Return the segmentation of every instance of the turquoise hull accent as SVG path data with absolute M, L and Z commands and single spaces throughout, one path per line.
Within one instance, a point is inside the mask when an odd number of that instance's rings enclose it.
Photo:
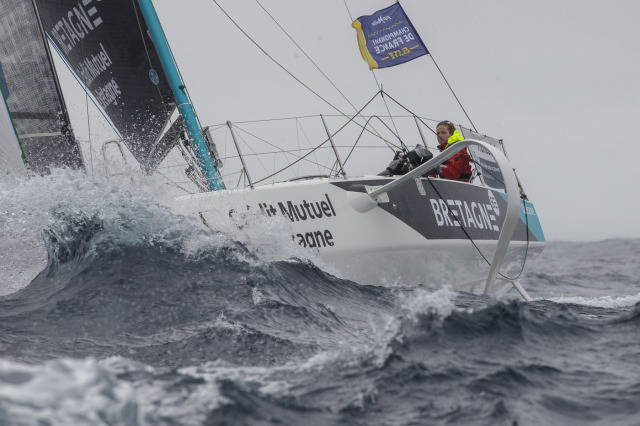
M 199 125 L 192 106 L 188 97 L 183 90 L 184 86 L 171 53 L 156 13 L 150 0 L 137 0 L 142 12 L 161 62 L 176 101 L 179 111 L 183 118 L 189 137 L 191 141 L 202 171 L 207 181 L 209 189 L 213 191 L 223 189 L 217 171 L 209 154 L 200 130 Z

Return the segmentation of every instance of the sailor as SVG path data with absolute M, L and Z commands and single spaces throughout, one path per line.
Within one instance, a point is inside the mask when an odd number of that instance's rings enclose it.
M 468 182 L 471 176 L 470 157 L 466 149 L 462 149 L 444 162 L 441 166 L 441 171 L 439 175 L 442 178 Z M 451 122 L 445 120 L 439 123 L 436 128 L 437 139 L 439 144 L 438 148 L 441 152 L 453 144 L 464 139 L 459 132 Z

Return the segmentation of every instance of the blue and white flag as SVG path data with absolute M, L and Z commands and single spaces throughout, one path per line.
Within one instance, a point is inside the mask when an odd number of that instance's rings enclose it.
M 360 53 L 371 69 L 390 67 L 401 64 L 429 53 L 425 45 L 422 41 L 399 3 L 397 3 L 371 15 L 358 17 L 351 25 L 356 29 Z

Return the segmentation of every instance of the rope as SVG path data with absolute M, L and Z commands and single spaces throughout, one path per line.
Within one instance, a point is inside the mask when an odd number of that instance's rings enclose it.
M 82 80 L 71 66 L 58 48 L 53 42 L 48 35 L 47 38 L 58 54 L 67 68 L 71 73 L 75 80 L 79 83 L 80 87 L 84 90 L 85 94 L 89 94 L 88 93 L 86 86 Z M 92 102 L 112 129 L 118 138 L 122 139 L 122 137 L 118 131 L 108 117 L 104 113 L 95 101 L 92 96 L 89 98 Z M 128 150 L 129 148 L 125 142 L 125 147 L 126 145 Z
M 518 279 L 522 275 L 526 263 L 526 259 L 528 255 L 529 244 L 530 240 L 529 238 L 528 215 L 526 215 L 526 203 L 525 205 L 526 231 L 527 241 L 525 254 L 521 269 L 517 276 L 513 278 L 508 277 L 498 271 L 498 275 L 499 275 L 506 280 L 510 281 L 514 281 Z M 485 256 L 476 244 L 460 221 L 455 217 L 450 209 L 446 209 L 451 220 L 458 222 L 461 229 L 480 255 L 489 266 L 491 266 L 491 263 Z M 425 179 L 428 181 L 440 199 L 440 200 L 444 202 L 444 199 L 435 186 L 430 178 Z M 524 203 L 524 199 L 520 201 Z
M 239 127 L 234 123 L 233 127 L 240 131 L 245 133 L 270 146 L 276 149 L 276 151 L 268 152 L 263 152 L 257 153 L 253 150 L 250 150 L 254 153 L 250 154 L 243 154 L 244 157 L 265 155 L 266 154 L 275 154 L 279 153 L 288 154 L 301 159 L 301 157 L 289 151 L 284 150 L 262 138 L 259 137 L 246 130 Z M 315 162 L 307 159 L 306 161 L 318 166 L 328 168 L 323 166 L 316 160 Z M 242 141 L 248 146 L 250 145 L 245 142 L 243 138 Z M 311 147 L 309 147 L 304 149 L 315 149 Z M 302 147 L 298 149 L 302 152 Z M 233 156 L 234 159 L 237 156 Z
M 392 123 L 396 132 L 395 133 L 396 137 L 400 140 L 401 146 L 402 146 L 404 150 L 408 151 L 408 149 L 400 137 L 399 134 L 395 121 L 393 118 L 386 100 L 384 96 L 385 92 L 383 90 L 381 84 L 380 86 L 373 70 L 371 70 L 371 72 L 373 76 L 377 86 L 379 87 L 382 99 L 386 108 Z
M 330 140 L 327 138 L 319 145 L 311 151 L 291 164 L 262 179 L 253 184 L 257 184 L 278 174 L 289 167 L 294 165 L 312 153 Z M 345 128 L 348 124 L 354 120 L 355 116 L 349 118 L 345 124 L 338 129 L 334 134 L 335 135 Z M 358 111 L 358 114 L 368 106 L 378 95 L 378 92 Z
M 399 106 L 416 118 L 424 125 L 435 135 L 436 133 L 432 128 L 423 121 L 421 117 L 418 116 L 406 107 L 399 102 L 397 101 L 387 93 L 385 92 L 386 95 Z M 438 120 L 431 120 L 435 122 Z
M 88 93 L 85 89 L 85 107 L 87 119 L 88 136 L 89 148 L 90 159 L 91 169 L 91 177 L 95 182 L 95 177 L 93 159 L 93 155 L 91 135 L 91 131 L 90 116 L 88 103 Z M 84 57 L 84 44 L 85 43 L 81 42 L 81 48 L 82 54 Z M 105 177 L 108 179 L 108 176 Z
M 212 0 L 224 14 L 236 27 L 240 31 L 261 51 L 272 61 L 279 67 L 300 84 L 332 108 L 341 114 L 345 116 L 347 115 L 308 86 L 294 75 L 264 50 L 251 36 L 242 29 L 239 25 L 220 5 L 217 0 Z
M 474 124 L 467 113 L 465 109 L 462 105 L 460 101 L 446 78 L 438 65 L 435 60 L 432 53 L 430 52 L 429 51 L 429 55 L 443 78 L 448 87 L 463 111 L 465 115 L 471 124 L 475 132 L 476 131 L 477 132 L 476 128 Z
M 265 8 L 260 2 L 259 0 L 255 0 L 256 2 L 264 11 L 295 45 L 326 79 L 340 94 L 353 108 L 354 110 L 358 110 L 350 101 L 346 96 L 334 83 L 322 70 L 304 50 L 288 33 L 278 22 Z
M 353 121 L 353 117 L 349 117 L 349 116 L 320 95 L 303 82 L 287 69 L 268 53 L 245 31 L 239 25 L 222 7 L 217 0 L 211 0 L 237 28 L 242 34 L 246 37 L 264 54 L 273 62 L 297 82 L 314 95 L 338 112 L 342 116 L 350 119 L 348 120 Z M 383 137 L 369 130 L 366 130 L 371 134 L 388 143 Z M 354 121 L 358 126 L 363 127 L 361 124 Z
M 141 37 L 145 51 L 146 56 L 149 64 L 149 68 L 153 70 L 153 67 L 150 56 L 147 46 L 143 30 L 138 13 L 136 5 L 136 0 L 132 0 L 132 7 L 133 7 Z M 169 115 L 168 110 L 163 98 L 161 90 L 159 85 L 157 85 L 157 90 L 164 110 L 167 115 Z

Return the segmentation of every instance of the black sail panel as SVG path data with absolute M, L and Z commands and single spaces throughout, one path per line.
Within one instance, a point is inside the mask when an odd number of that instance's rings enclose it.
M 46 173 L 53 167 L 82 168 L 82 157 L 77 143 L 71 132 L 65 106 L 57 85 L 52 65 L 37 18 L 32 0 L 0 0 L 0 66 L 3 76 L 3 92 L 29 167 L 36 173 Z
M 173 97 L 137 2 L 130 0 L 36 0 L 43 27 L 49 38 L 95 98 L 119 132 L 135 157 L 148 170 L 153 169 L 166 154 L 167 149 L 153 149 L 175 105 Z

